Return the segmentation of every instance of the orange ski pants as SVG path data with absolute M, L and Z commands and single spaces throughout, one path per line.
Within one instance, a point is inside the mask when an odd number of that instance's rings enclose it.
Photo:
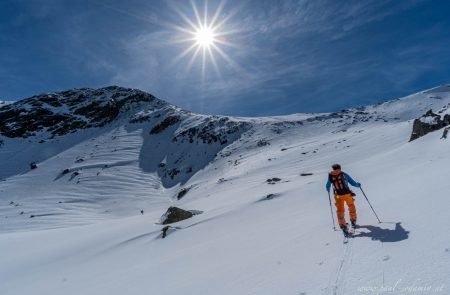
M 335 203 L 337 215 L 338 222 L 340 226 L 344 226 L 347 224 L 345 218 L 345 203 L 347 204 L 350 216 L 350 219 L 356 221 L 357 219 L 356 209 L 353 196 L 350 194 L 347 194 L 343 195 L 335 195 Z

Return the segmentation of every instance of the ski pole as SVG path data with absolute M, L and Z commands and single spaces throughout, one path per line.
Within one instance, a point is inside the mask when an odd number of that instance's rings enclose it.
M 333 225 L 333 229 L 336 230 L 336 228 L 334 219 L 332 206 L 330 193 L 328 190 L 329 201 L 331 214 Z
M 360 189 L 366 199 L 372 210 L 374 214 L 378 220 L 379 223 L 381 223 L 381 222 L 374 209 L 365 193 L 363 189 L 362 188 L 361 186 Z

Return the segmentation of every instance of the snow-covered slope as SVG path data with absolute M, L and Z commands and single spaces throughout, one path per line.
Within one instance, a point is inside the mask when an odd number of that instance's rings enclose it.
M 430 292 L 445 294 L 450 286 L 450 238 L 444 233 L 450 229 L 448 190 L 450 185 L 445 179 L 450 160 L 448 156 L 450 141 L 440 139 L 442 132 L 436 131 L 409 143 L 413 121 L 431 109 L 437 112 L 450 106 L 450 86 L 442 86 L 383 104 L 327 114 L 300 114 L 280 117 L 244 118 L 199 115 L 182 110 L 137 90 L 114 87 L 75 90 L 38 96 L 0 108 L 1 133 L 0 232 L 0 294 L 9 294 L 208 294 L 377 294 L 381 287 L 396 289 L 392 294 L 412 293 L 414 287 L 434 288 Z M 333 231 L 328 198 L 324 186 L 330 164 L 341 163 L 344 169 L 361 183 L 383 223 L 378 224 L 364 197 L 357 191 L 356 201 L 361 227 L 348 244 L 343 244 L 341 233 Z M 164 239 L 158 220 L 170 206 L 204 212 L 170 226 Z M 38 168 L 30 170 L 30 163 L 35 162 Z M 44 125 L 52 117 L 54 124 Z M 55 125 L 65 132 L 55 132 Z

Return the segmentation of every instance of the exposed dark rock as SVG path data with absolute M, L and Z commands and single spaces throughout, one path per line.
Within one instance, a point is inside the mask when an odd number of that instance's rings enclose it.
M 269 194 L 264 198 L 267 200 L 273 199 L 275 195 L 276 194 Z
M 169 207 L 165 214 L 161 216 L 160 223 L 163 224 L 169 224 L 181 221 L 192 217 L 194 214 L 189 211 L 184 210 L 176 207 Z
M 281 181 L 281 179 L 276 177 L 268 179 L 265 181 L 269 184 L 274 184 L 280 181 Z
M 274 194 L 269 194 L 262 199 L 264 200 L 269 200 L 273 199 L 276 195 Z
M 157 134 L 163 131 L 169 127 L 179 122 L 180 121 L 180 117 L 178 116 L 170 116 L 166 118 L 161 122 L 155 126 L 151 129 L 150 134 Z
M 35 162 L 31 162 L 33 163 L 30 163 L 30 168 L 31 170 L 36 169 L 38 168 L 37 164 Z
M 163 227 L 161 231 L 162 231 L 162 236 L 160 237 L 165 238 L 167 236 L 167 232 L 170 228 L 170 226 L 166 226 L 164 227 Z
M 46 96 L 44 96 L 39 98 L 38 100 L 41 102 L 43 102 L 53 107 L 58 107 L 62 106 L 62 104 L 58 99 L 57 97 L 50 95 Z
M 450 129 L 450 127 L 446 127 L 443 132 L 442 137 L 441 135 L 441 139 L 447 139 L 448 132 Z
M 121 111 L 128 109 L 131 103 L 152 102 L 157 100 L 151 95 L 141 91 L 114 86 L 100 89 L 75 89 L 54 93 L 37 95 L 17 102 L 12 104 L 0 106 L 0 134 L 13 138 L 18 137 L 24 138 L 35 135 L 37 132 L 48 131 L 54 136 L 59 136 L 74 132 L 81 129 L 101 127 L 117 118 Z M 110 92 L 111 96 L 106 95 L 107 90 Z
M 167 174 L 171 179 L 175 179 L 173 178 L 180 173 L 180 170 L 176 168 L 174 168 L 172 169 L 168 171 L 167 170 Z
M 431 110 L 430 110 L 423 115 L 423 116 L 419 118 L 414 120 L 412 133 L 409 141 L 412 141 L 421 137 L 429 133 L 440 129 L 450 124 L 450 116 L 446 115 L 442 119 L 440 115 L 436 114 Z
M 283 194 L 275 193 L 270 193 L 272 194 L 268 194 L 255 202 L 259 202 L 266 201 L 281 197 L 282 195 Z
M 312 173 L 302 173 L 299 175 L 304 176 L 310 176 L 314 174 Z
M 445 126 L 446 126 L 450 125 L 450 114 L 445 114 L 443 118 L 443 122 Z
M 62 175 L 65 175 L 69 173 L 70 171 L 71 170 L 67 168 L 62 171 Z
M 187 142 L 191 143 L 198 142 L 206 144 L 219 143 L 223 146 L 229 142 L 229 136 L 238 132 L 243 131 L 249 128 L 250 124 L 243 122 L 239 122 L 229 121 L 229 117 L 211 117 L 213 118 L 208 118 L 205 122 L 197 126 L 188 129 L 181 132 L 173 138 L 173 142 Z
M 163 227 L 161 230 L 162 233 L 161 234 L 159 237 L 163 239 L 167 237 L 169 235 L 182 228 L 166 225 L 168 226 Z
M 80 175 L 80 172 L 78 171 L 76 171 L 72 173 L 69 180 L 71 181 L 75 178 Z M 79 181 L 79 179 L 77 183 L 81 182 Z
M 270 142 L 265 139 L 261 139 L 257 141 L 257 146 L 259 147 L 263 147 L 271 144 L 270 143 Z
M 180 190 L 177 195 L 177 200 L 180 200 L 182 198 L 189 192 L 190 188 L 184 188 Z

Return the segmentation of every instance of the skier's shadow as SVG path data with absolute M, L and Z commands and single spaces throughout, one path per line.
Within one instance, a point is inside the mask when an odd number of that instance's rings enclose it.
M 369 237 L 373 240 L 377 240 L 381 242 L 397 242 L 408 239 L 410 232 L 405 230 L 401 225 L 401 222 L 397 222 L 395 227 L 393 230 L 389 229 L 384 229 L 376 226 L 370 225 L 362 225 L 357 228 L 364 228 L 369 230 L 369 232 L 359 232 L 352 237 Z

